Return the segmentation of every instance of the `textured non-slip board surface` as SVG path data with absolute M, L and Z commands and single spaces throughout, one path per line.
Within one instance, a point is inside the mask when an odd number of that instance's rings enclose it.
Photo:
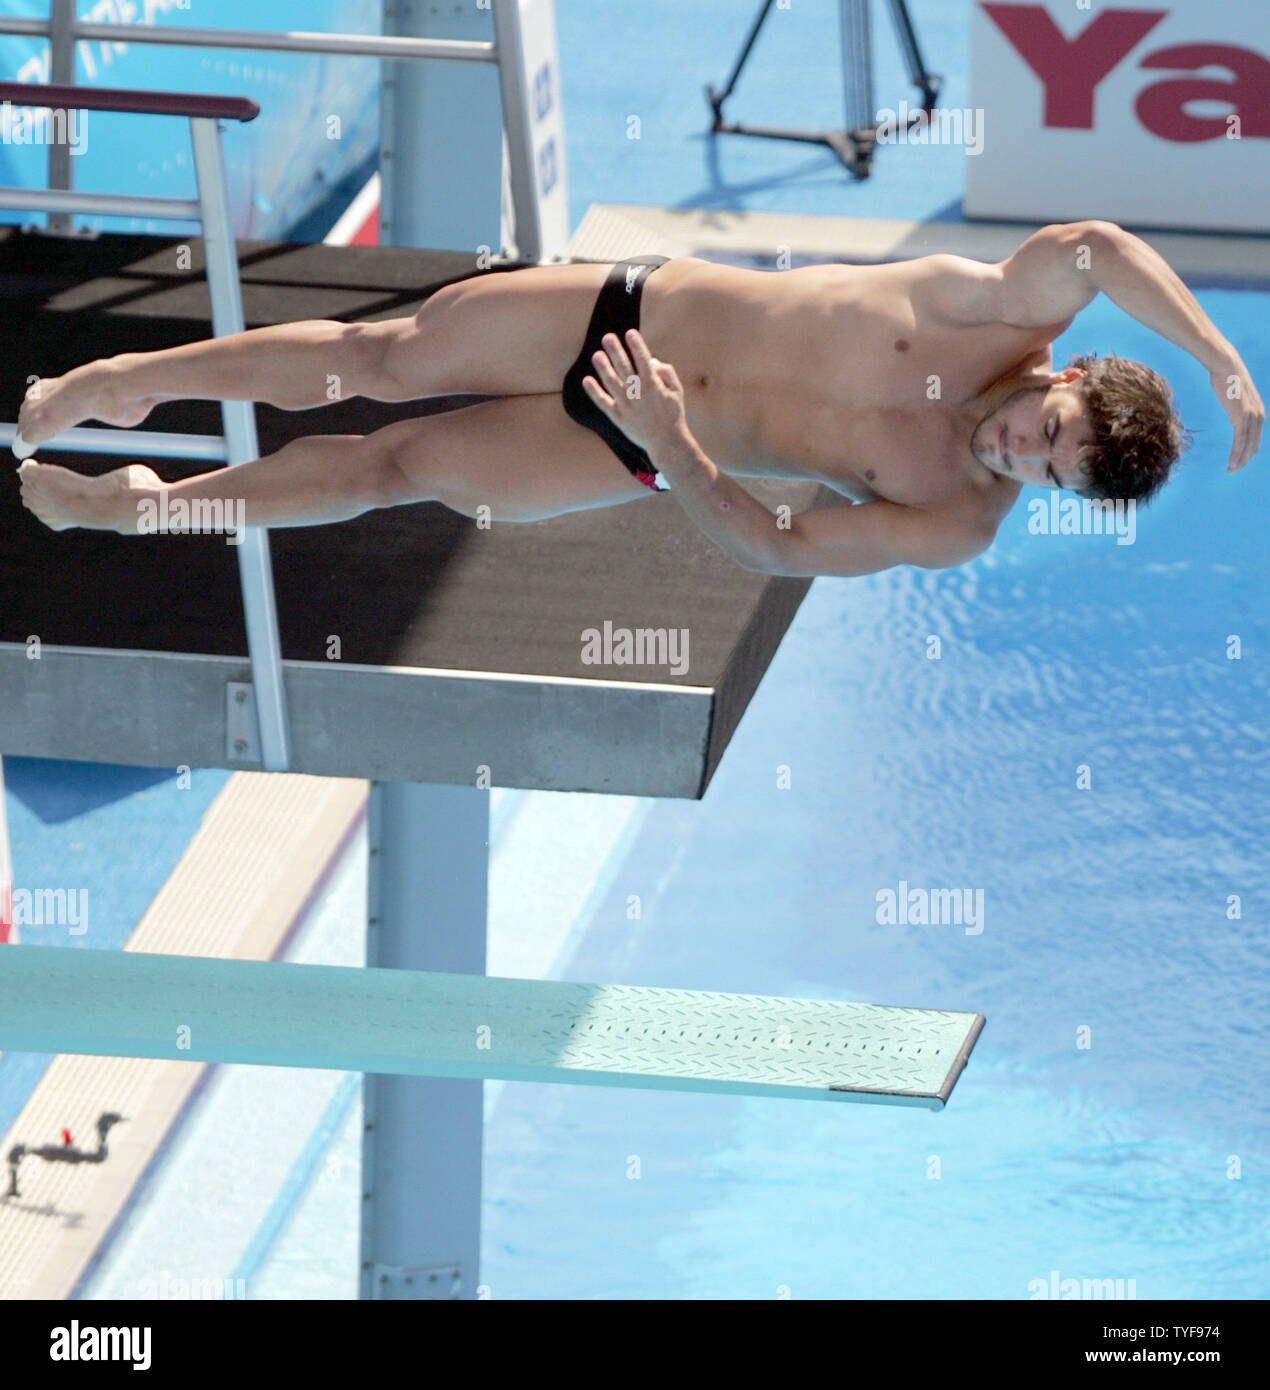
M 978 1013 L 639 987 L 506 979 L 472 975 L 221 960 L 139 953 L 24 947 L 0 953 L 0 1048 L 346 1069 L 366 1072 L 610 1085 L 825 1100 L 868 1100 L 942 1107 L 983 1025 Z

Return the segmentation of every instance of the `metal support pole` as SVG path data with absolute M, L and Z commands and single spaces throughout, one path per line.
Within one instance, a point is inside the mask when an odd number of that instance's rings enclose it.
M 488 64 L 425 61 L 387 61 L 381 92 L 381 188 L 379 237 L 381 244 L 461 250 L 474 255 L 482 244 L 496 254 L 500 252 L 501 123 L 497 95 L 497 79 Z M 474 6 L 442 7 L 385 0 L 382 26 L 385 34 L 418 39 L 489 41 L 493 37 L 489 13 Z
M 920 88 L 923 94 L 923 108 L 929 115 L 933 112 L 941 90 L 941 78 L 928 71 L 907 5 L 906 0 L 891 0 L 891 7 L 898 38 L 905 55 L 912 82 Z
M 497 0 L 494 13 L 504 131 L 505 180 L 510 198 L 515 251 L 518 258 L 539 262 L 543 256 L 543 238 L 536 205 L 537 175 L 524 81 L 523 37 L 518 0 Z
M 360 1296 L 365 1299 L 475 1298 L 479 1277 L 483 1120 L 483 1091 L 481 1081 L 366 1074 L 364 1096 Z M 374 782 L 370 793 L 367 966 L 480 974 L 485 972 L 489 817 L 489 792 L 469 787 Z
M 267 530 L 248 526 L 237 549 L 263 765 L 266 771 L 286 771 L 290 761 L 290 744 L 281 661 L 281 652 Z M 217 121 L 192 117 L 190 124 L 202 222 L 213 335 L 224 336 L 243 331 L 244 323 L 237 260 L 229 213 L 226 177 Z M 253 403 L 247 401 L 221 401 L 227 458 L 230 466 L 254 460 L 259 455 Z
M 226 443 L 222 437 L 115 428 L 73 427 L 40 445 L 41 452 L 66 452 L 200 460 L 223 463 L 227 461 Z M 0 449 L 11 447 L 17 435 L 17 425 L 0 422 Z
M 513 213 L 516 254 L 521 259 L 539 263 L 562 259 L 571 229 L 568 199 L 554 0 L 494 0 L 494 15 L 507 163 L 507 176 Z
M 75 57 L 73 31 L 76 20 L 76 0 L 51 0 L 50 19 L 50 56 L 49 83 L 70 85 L 74 82 Z M 61 142 L 54 138 L 55 128 L 49 130 L 48 165 L 48 188 L 52 190 L 69 190 L 73 187 L 69 139 Z M 50 234 L 62 236 L 73 235 L 75 228 L 72 216 L 63 212 L 49 212 L 45 228 Z M 63 113 L 68 123 L 74 114 L 82 119 L 82 113 L 68 112 Z

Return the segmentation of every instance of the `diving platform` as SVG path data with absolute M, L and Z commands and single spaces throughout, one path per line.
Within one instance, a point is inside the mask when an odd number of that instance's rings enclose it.
M 810 583 L 746 572 L 701 535 L 667 494 L 629 505 L 486 529 L 433 503 L 379 511 L 338 525 L 269 531 L 293 772 L 473 786 L 484 767 L 495 786 L 690 798 L 701 796 Z M 81 531 L 51 533 L 21 507 L 15 467 L 0 470 L 0 753 L 153 766 L 260 768 L 235 548 L 219 535 L 128 537 Z M 10 317 L 23 328 L 0 341 L 0 419 L 14 421 L 29 376 L 54 376 L 97 357 L 170 346 L 211 336 L 210 304 L 199 239 L 116 234 L 69 240 L 0 228 L 0 276 Z M 240 241 L 237 254 L 246 327 L 312 318 L 370 320 L 411 313 L 438 287 L 473 274 L 473 257 L 456 252 Z M 309 433 L 367 433 L 392 421 L 471 404 L 481 397 L 460 396 L 389 405 L 357 399 L 299 412 L 256 407 L 261 454 Z M 588 664 L 587 633 L 647 634 L 646 658 L 677 633 L 686 663 Z M 158 404 L 142 430 L 205 437 L 213 451 L 222 432 L 219 402 L 193 400 Z M 754 483 L 757 496 L 801 511 L 816 499 L 816 484 Z M 69 456 L 43 447 L 39 456 L 95 473 L 120 466 L 118 452 Z M 187 477 L 213 466 L 204 459 L 157 461 L 164 477 Z

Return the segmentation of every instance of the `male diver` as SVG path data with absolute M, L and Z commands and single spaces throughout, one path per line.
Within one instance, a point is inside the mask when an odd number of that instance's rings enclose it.
M 527 521 L 630 501 L 665 487 L 704 533 L 746 569 L 781 575 L 862 575 L 902 564 L 944 569 L 983 553 L 1025 483 L 1101 499 L 1148 500 L 1168 478 L 1187 442 L 1166 381 L 1143 364 L 1113 356 L 1082 355 L 1056 371 L 1050 345 L 1099 292 L 1198 360 L 1235 428 L 1228 472 L 1243 467 L 1258 451 L 1266 410 L 1243 361 L 1163 259 L 1137 237 L 1106 221 L 1045 226 L 997 265 L 946 254 L 871 266 L 825 264 L 772 273 L 687 258 L 533 268 L 466 279 L 435 292 L 414 315 L 371 322 L 313 321 L 267 327 L 171 349 L 99 360 L 32 387 L 19 415 L 20 457 L 86 418 L 133 427 L 160 401 L 184 397 L 248 399 L 299 410 L 352 394 L 389 402 L 468 392 L 498 399 L 385 426 L 371 434 L 301 437 L 267 458 L 168 484 L 139 464 L 94 478 L 31 461 L 20 468 L 24 504 L 47 525 L 137 532 L 144 503 L 186 501 L 186 516 L 219 499 L 254 526 L 309 525 L 339 521 L 372 509 L 432 499 L 469 516 L 484 506 L 494 521 Z M 845 500 L 801 512 L 784 525 L 735 480 L 756 477 L 819 480 Z

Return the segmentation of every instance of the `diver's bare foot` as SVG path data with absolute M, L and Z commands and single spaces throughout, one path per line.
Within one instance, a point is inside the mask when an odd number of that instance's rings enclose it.
M 142 423 L 161 396 L 137 397 L 127 391 L 126 364 L 120 359 L 104 359 L 74 369 L 63 376 L 39 379 L 29 387 L 19 413 L 18 434 L 27 447 L 25 452 L 87 419 L 94 419 L 110 425 L 129 427 Z
M 56 531 L 77 528 L 114 531 L 121 534 L 139 534 L 139 504 L 145 498 L 153 498 L 167 486 L 151 469 L 142 465 L 129 465 L 98 477 L 88 477 L 55 465 L 39 464 L 29 460 L 18 468 L 23 504 L 45 525 Z

